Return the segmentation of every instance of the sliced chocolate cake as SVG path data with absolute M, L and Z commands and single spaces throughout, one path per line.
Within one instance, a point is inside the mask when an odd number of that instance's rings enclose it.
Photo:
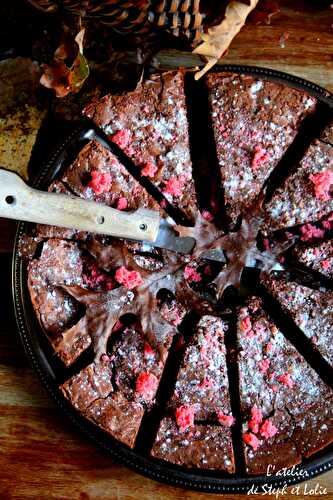
M 318 272 L 329 278 L 333 278 L 333 245 L 332 241 L 326 241 L 328 242 L 316 243 L 309 245 L 301 244 L 296 246 L 293 251 L 293 254 L 297 261 L 313 270 Z
M 71 379 L 63 384 L 62 389 L 65 395 L 79 411 L 116 438 L 128 446 L 133 447 L 145 411 L 152 406 L 167 356 L 162 359 L 159 353 L 152 344 L 152 338 L 155 332 L 150 332 L 150 339 L 146 337 L 137 323 L 127 328 L 119 321 L 114 327 L 110 338 L 111 346 L 108 353 L 102 354 L 100 361 L 96 361 Z M 170 347 L 172 336 L 166 343 L 166 349 Z M 160 341 L 156 333 L 155 346 Z
M 267 273 L 263 278 L 262 282 L 267 289 L 278 301 L 282 307 L 293 319 L 296 324 L 311 341 L 314 347 L 320 352 L 327 362 L 333 366 L 333 292 L 317 290 L 288 281 L 282 278 L 275 279 Z
M 193 224 L 195 218 L 196 210 L 196 200 L 190 155 L 188 127 L 184 88 L 184 77 L 182 72 L 169 72 L 161 75 L 153 75 L 150 79 L 139 84 L 135 91 L 121 95 L 108 95 L 97 102 L 93 102 L 85 108 L 85 114 L 106 132 L 133 160 L 140 170 L 141 176 L 149 178 L 172 204 L 182 210 Z
M 330 214 L 333 209 L 333 199 L 332 195 L 333 177 L 333 146 L 327 144 L 316 140 L 311 145 L 300 163 L 293 174 L 287 178 L 283 185 L 277 189 L 273 197 L 266 206 L 266 225 L 269 231 L 316 221 Z
M 159 206 L 155 201 L 116 158 L 116 157 L 98 142 L 93 140 L 82 149 L 77 158 L 67 169 L 62 176 L 62 181 L 77 195 L 84 198 L 96 201 L 121 210 L 132 210 L 142 207 L 152 208 L 158 210 Z
M 290 88 L 280 84 L 248 76 L 225 73 L 211 73 L 205 78 L 208 88 L 211 111 L 211 119 L 214 131 L 217 156 L 220 169 L 227 214 L 233 223 L 237 222 L 238 217 L 251 207 L 269 176 L 295 137 L 304 118 L 314 111 L 316 103 L 315 99 L 304 92 Z
M 179 465 L 212 469 L 219 469 L 234 472 L 233 448 L 230 428 L 234 423 L 229 400 L 229 387 L 225 354 L 224 335 L 228 327 L 221 319 L 211 316 L 202 316 L 194 335 L 187 348 L 177 379 L 173 395 L 168 405 L 169 412 L 172 416 L 164 418 L 161 422 L 152 451 L 153 456 Z
M 245 307 L 240 308 L 238 321 L 239 371 L 241 407 L 244 420 L 243 427 L 243 441 L 247 472 L 251 474 L 266 474 L 268 465 L 277 469 L 300 463 L 303 457 L 309 456 L 333 441 L 333 391 L 323 383 L 316 373 L 286 339 L 262 308 L 261 300 L 252 296 Z

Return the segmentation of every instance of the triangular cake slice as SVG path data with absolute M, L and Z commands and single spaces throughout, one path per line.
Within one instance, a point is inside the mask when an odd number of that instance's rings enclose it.
M 296 245 L 293 251 L 293 256 L 302 264 L 308 267 L 313 270 L 318 272 L 322 274 L 328 278 L 333 278 L 333 241 L 326 241 L 319 243 L 314 243 L 310 245 L 300 244 Z
M 146 338 L 138 324 L 123 328 L 120 322 L 118 329 L 114 329 L 111 339 L 116 336 L 109 353 L 103 354 L 90 365 L 62 385 L 61 389 L 66 397 L 80 412 L 118 440 L 132 448 L 135 444 L 136 439 L 144 414 L 153 404 L 167 356 L 167 352 L 171 344 L 172 337 L 171 332 L 168 338 L 164 340 L 165 354 L 163 359 L 150 342 L 152 337 L 156 336 L 155 341 L 159 342 L 158 334 L 150 331 L 151 339 Z
M 121 210 L 134 210 L 140 207 L 146 207 L 155 209 L 159 208 L 157 203 L 117 159 L 113 154 L 104 147 L 97 140 L 93 140 L 84 146 L 75 160 L 66 170 L 63 174 L 62 180 L 66 186 L 70 188 L 73 193 L 83 198 L 96 201 Z
M 154 457 L 176 464 L 194 468 L 217 469 L 234 472 L 235 468 L 231 432 L 230 428 L 234 421 L 231 410 L 229 396 L 229 387 L 226 362 L 226 354 L 224 342 L 224 336 L 227 326 L 222 319 L 211 316 L 202 316 L 195 333 L 186 350 L 178 375 L 173 395 L 168 405 L 169 415 L 161 421 L 155 442 L 152 451 Z
M 226 73 L 211 73 L 206 78 L 206 83 L 208 87 L 212 123 L 214 131 L 217 154 L 217 158 L 219 163 L 227 213 L 233 223 L 252 205 L 272 171 L 278 163 L 295 137 L 303 119 L 315 109 L 316 99 L 310 97 L 307 93 L 265 80 L 249 76 Z
M 318 350 L 328 363 L 333 366 L 333 292 L 316 290 L 281 278 L 275 279 L 271 276 L 267 274 L 263 277 L 262 282 L 271 295 L 277 299 L 284 311 L 288 313 L 299 328 L 311 341 L 314 347 Z
M 190 154 L 188 126 L 184 87 L 184 76 L 182 72 L 167 72 L 160 75 L 153 75 L 149 80 L 141 82 L 134 91 L 120 95 L 107 95 L 98 101 L 94 101 L 86 107 L 85 114 L 107 133 L 113 141 L 117 143 L 141 170 L 141 175 L 150 179 L 157 188 L 163 192 L 168 201 L 183 211 L 190 220 L 194 222 L 197 209 Z
M 281 187 L 277 189 L 272 198 L 266 205 L 266 215 L 265 224 L 269 230 L 275 230 L 289 227 L 301 224 L 314 222 L 330 214 L 333 209 L 333 198 L 331 194 L 333 185 L 333 146 L 316 140 L 310 146 L 294 173 L 287 178 Z
M 241 410 L 244 418 L 243 429 L 243 438 L 246 466 L 248 474 L 266 474 L 269 466 L 271 472 L 300 463 L 303 457 L 307 457 L 331 443 L 333 439 L 333 391 L 321 381 L 318 375 L 286 339 L 263 309 L 260 299 L 252 296 L 244 307 L 240 308 L 238 321 L 239 371 Z

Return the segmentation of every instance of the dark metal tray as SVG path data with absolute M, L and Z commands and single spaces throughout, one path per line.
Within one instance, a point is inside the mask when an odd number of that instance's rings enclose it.
M 27 275 L 24 263 L 18 254 L 18 240 L 30 228 L 28 223 L 19 223 L 14 248 L 12 271 L 12 288 L 18 331 L 30 362 L 43 384 L 58 406 L 81 431 L 115 459 L 137 472 L 156 480 L 173 485 L 207 492 L 224 493 L 245 493 L 253 486 L 262 489 L 264 485 L 280 487 L 306 480 L 333 468 L 333 445 L 330 446 L 306 460 L 290 476 L 250 476 L 240 472 L 230 475 L 221 472 L 196 470 L 173 465 L 144 455 L 137 450 L 132 450 L 123 445 L 88 421 L 69 404 L 58 388 L 66 370 L 56 358 L 39 326 L 31 304 L 27 284 Z M 50 182 L 56 178 L 60 170 L 70 163 L 85 144 L 94 137 L 103 142 L 103 138 L 91 127 L 83 125 L 70 135 L 66 139 L 43 166 L 32 185 L 40 189 L 46 189 Z M 329 111 L 333 109 L 333 97 L 329 92 L 312 83 L 297 77 L 268 69 L 254 67 L 227 65 L 220 65 L 217 70 L 253 75 L 305 90 L 319 100 Z M 301 474 L 296 474 L 301 468 Z

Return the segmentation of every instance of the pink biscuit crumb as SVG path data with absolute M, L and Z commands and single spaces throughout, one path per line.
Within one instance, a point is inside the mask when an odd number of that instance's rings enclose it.
M 113 142 L 117 144 L 120 148 L 126 148 L 128 145 L 130 141 L 131 136 L 131 132 L 126 129 L 125 129 L 117 131 L 115 134 L 113 134 L 111 138 Z
M 218 420 L 220 424 L 227 427 L 231 427 L 235 422 L 235 418 L 231 415 L 226 415 L 222 413 L 224 412 L 218 412 L 217 415 Z
M 252 161 L 251 166 L 253 170 L 256 170 L 261 164 L 269 159 L 269 156 L 267 152 L 261 145 L 257 145 L 254 149 L 254 155 Z
M 212 380 L 208 379 L 209 378 L 204 378 L 200 384 L 198 385 L 199 389 L 205 389 L 212 388 L 214 384 L 213 384 Z
M 212 214 L 207 210 L 203 210 L 202 212 L 202 216 L 206 221 L 211 222 L 213 219 L 214 218 Z
M 271 421 L 268 419 L 264 421 L 260 428 L 260 435 L 267 439 L 268 439 L 274 436 L 278 431 L 277 427 L 273 425 Z
M 112 184 L 111 180 L 111 176 L 110 173 L 103 173 L 96 170 L 92 170 L 94 171 L 91 171 L 91 179 L 88 185 L 94 192 L 96 194 L 101 194 L 110 190 Z
M 115 274 L 115 280 L 119 283 L 123 285 L 128 289 L 132 289 L 142 284 L 144 282 L 143 281 L 139 272 L 135 271 L 130 271 L 123 266 L 122 266 L 117 269 L 117 270 Z
M 155 395 L 158 385 L 158 381 L 157 377 L 153 374 L 148 372 L 143 372 L 139 374 L 139 375 L 136 381 L 136 392 L 142 396 L 145 400 L 149 401 L 153 399 Z
M 175 412 L 176 421 L 178 426 L 179 426 L 180 431 L 183 431 L 190 427 L 192 427 L 194 423 L 194 419 L 195 411 L 193 406 L 189 405 L 184 405 L 179 407 L 178 407 Z
M 241 320 L 240 325 L 241 330 L 245 333 L 247 333 L 252 330 L 252 326 L 250 317 L 248 316 Z
M 164 189 L 163 191 L 177 197 L 179 197 L 182 195 L 183 185 L 181 181 L 175 177 L 171 177 L 165 184 Z
M 289 388 L 293 388 L 294 386 L 294 382 L 292 379 L 290 374 L 289 373 L 285 373 L 281 375 L 280 375 L 277 380 L 285 386 Z
M 332 226 L 331 222 L 329 220 L 325 220 L 321 222 L 322 227 L 327 230 L 330 230 Z
M 252 433 L 247 433 L 243 434 L 243 441 L 248 445 L 252 447 L 255 452 L 258 448 L 260 444 L 260 443 L 257 437 Z
M 259 429 L 259 424 L 262 422 L 263 418 L 261 410 L 256 407 L 252 407 L 251 412 L 251 418 L 249 422 L 248 421 L 248 426 L 251 431 L 255 433 L 257 433 Z
M 146 343 L 145 341 L 144 346 L 144 353 L 145 357 L 149 357 L 154 356 L 155 352 L 147 341 Z
M 268 359 L 263 359 L 258 362 L 259 369 L 262 373 L 266 373 L 270 365 L 270 360 Z
M 326 270 L 327 270 L 331 267 L 330 266 L 331 263 L 329 259 L 326 259 L 321 262 L 321 267 Z
M 158 167 L 152 163 L 150 162 L 148 162 L 144 164 L 142 169 L 141 171 L 141 176 L 154 177 L 158 169 Z
M 186 266 L 184 270 L 184 278 L 189 281 L 192 282 L 200 282 L 202 279 L 201 275 L 193 268 L 190 266 Z
M 326 170 L 309 176 L 309 178 L 314 185 L 314 193 L 316 198 L 322 201 L 328 201 L 331 199 L 330 192 L 331 187 L 333 183 L 333 170 Z
M 311 224 L 306 224 L 300 227 L 301 236 L 301 240 L 303 241 L 307 241 L 311 240 L 315 238 L 323 238 L 325 234 L 324 230 L 318 228 Z
M 116 208 L 119 210 L 124 210 L 128 207 L 128 203 L 126 198 L 124 197 L 120 197 L 117 202 L 117 204 Z
M 83 275 L 84 284 L 88 286 L 88 287 L 92 289 L 97 289 L 95 288 L 100 287 L 106 290 L 112 290 L 115 286 L 113 279 L 105 272 L 97 267 L 96 263 L 93 263 L 89 265 L 88 264 L 86 272 Z

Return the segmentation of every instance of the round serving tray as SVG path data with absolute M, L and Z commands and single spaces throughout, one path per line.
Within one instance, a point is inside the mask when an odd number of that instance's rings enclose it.
M 281 487 L 309 479 L 333 468 L 333 445 L 313 455 L 288 475 L 272 476 L 251 476 L 241 472 L 230 475 L 217 471 L 207 471 L 188 469 L 170 464 L 144 455 L 137 450 L 132 450 L 123 445 L 88 421 L 67 402 L 58 387 L 62 368 L 49 347 L 38 323 L 31 304 L 27 284 L 27 275 L 24 263 L 18 254 L 18 241 L 28 228 L 28 223 L 19 223 L 15 243 L 12 268 L 12 289 L 18 330 L 26 353 L 32 366 L 50 395 L 59 407 L 80 430 L 116 460 L 139 473 L 155 480 L 180 487 L 215 493 L 246 493 L 252 487 L 262 490 L 264 486 Z M 45 189 L 56 176 L 64 163 L 74 158 L 84 144 L 90 140 L 94 134 L 94 130 L 83 125 L 79 130 L 77 129 L 65 140 L 43 166 L 33 183 L 36 188 Z M 264 78 L 296 88 L 303 89 L 316 98 L 325 106 L 333 110 L 333 97 L 328 91 L 306 80 L 284 73 L 264 68 L 232 65 L 220 65 L 215 70 L 246 74 Z

